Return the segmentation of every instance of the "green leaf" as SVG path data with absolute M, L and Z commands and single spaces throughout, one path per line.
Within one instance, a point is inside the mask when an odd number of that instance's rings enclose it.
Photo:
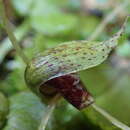
M 25 69 L 24 65 L 19 63 L 20 67 L 19 65 L 19 68 L 16 69 L 10 73 L 8 75 L 5 80 L 0 82 L 0 90 L 4 92 L 5 94 L 10 96 L 11 95 L 16 93 L 17 92 L 28 89 L 26 85 L 24 79 L 24 75 L 23 77 Z
M 4 122 L 5 122 L 8 112 L 9 107 L 8 104 L 9 106 L 7 98 L 0 92 L 0 129 L 2 127 Z
M 97 17 L 89 16 L 85 17 L 87 16 L 80 16 L 79 19 L 79 27 L 78 25 L 79 32 L 82 37 L 86 39 L 87 37 L 91 36 L 91 35 L 95 29 L 98 25 L 99 23 L 99 19 L 95 18 Z
M 72 31 L 73 30 L 74 30 L 77 25 L 77 18 L 73 15 L 67 14 L 57 11 L 57 12 L 53 10 L 53 12 L 47 14 L 41 13 L 40 13 L 37 15 L 33 15 L 30 20 L 31 20 L 31 24 L 33 28 L 37 30 L 38 32 L 42 32 L 43 34 L 52 36 L 57 35 L 68 35 L 69 32 L 69 35 Z
M 27 91 L 28 92 L 22 92 L 17 94 L 13 96 L 9 99 L 10 101 L 10 112 L 8 116 L 8 121 L 6 127 L 5 126 L 4 130 L 36 130 L 38 127 L 40 123 L 43 113 L 43 112 L 46 107 L 46 106 L 42 104 L 39 98 L 31 92 Z
M 34 0 L 22 0 L 22 2 L 18 0 L 13 0 L 11 1 L 17 12 L 21 15 L 27 15 L 30 11 L 32 8 L 31 8 L 34 2 Z
M 42 0 L 44 1 L 38 0 L 35 4 L 30 14 L 30 22 L 33 28 L 39 32 L 42 32 L 44 34 L 53 36 L 56 35 L 62 35 L 66 34 L 69 35 L 67 34 L 73 31 L 77 25 L 77 17 L 73 15 L 65 13 L 62 12 L 56 5 L 57 4 L 53 4 L 53 2 Z
M 22 92 L 15 95 L 10 98 L 10 112 L 8 116 L 8 120 L 6 125 L 4 129 L 2 130 L 37 130 L 41 121 L 41 118 L 44 118 L 44 112 L 46 112 L 46 105 L 42 104 L 37 96 L 32 93 L 28 91 L 24 92 Z M 92 124 L 88 121 L 90 124 L 88 125 L 84 119 L 83 115 L 76 109 L 72 106 L 63 100 L 62 100 L 60 104 L 57 106 L 52 115 L 49 121 L 46 129 L 49 130 L 72 130 L 72 128 L 76 130 L 78 130 L 81 128 L 85 129 L 94 128 L 98 128 Z M 82 126 L 79 125 L 83 124 L 82 125 Z M 63 111 L 64 108 L 64 113 Z
M 123 57 L 130 58 L 130 44 L 128 40 L 127 42 L 126 42 L 118 47 L 116 50 L 117 54 Z

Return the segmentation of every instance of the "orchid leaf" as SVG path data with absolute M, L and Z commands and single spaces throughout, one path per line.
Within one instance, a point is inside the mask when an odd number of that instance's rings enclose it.
M 38 127 L 40 123 L 43 112 L 43 110 L 47 107 L 41 103 L 40 99 L 31 92 L 27 91 L 25 92 L 17 93 L 17 94 L 13 96 L 9 99 L 10 103 L 10 112 L 8 116 L 8 121 L 6 127 L 5 126 L 4 130 L 36 130 Z
M 30 91 L 26 91 L 24 92 L 20 92 L 13 96 L 9 99 L 10 103 L 10 114 L 9 112 L 7 124 L 3 130 L 34 130 L 38 129 L 39 125 L 41 121 L 42 115 L 44 118 L 44 112 L 46 112 L 46 108 L 47 108 L 45 104 L 41 103 L 40 99 Z M 46 129 L 49 130 L 58 130 L 56 129 L 65 130 L 71 130 L 73 127 L 75 130 L 79 130 L 79 128 L 87 129 L 90 128 L 97 128 L 96 126 L 91 124 L 91 122 L 88 122 L 92 125 L 91 126 L 86 124 L 86 122 L 84 119 L 82 114 L 69 104 L 63 100 L 62 100 L 53 113 L 50 120 L 49 121 Z M 82 127 L 78 127 L 80 126 L 81 123 L 82 125 Z M 64 108 L 64 113 L 62 112 L 63 110 Z

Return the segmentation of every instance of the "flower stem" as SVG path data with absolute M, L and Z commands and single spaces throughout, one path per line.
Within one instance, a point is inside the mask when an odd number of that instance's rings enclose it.
M 92 104 L 92 107 L 98 112 L 111 122 L 112 124 L 119 128 L 123 130 L 130 130 L 130 127 L 129 127 L 123 123 L 119 121 L 108 113 L 101 108 L 96 105 L 97 104 Z
M 60 98 L 60 96 L 58 93 L 51 101 L 47 108 L 47 110 L 45 114 L 44 115 L 38 130 L 45 130 L 47 124 L 49 120 L 49 119 L 51 116 L 56 106 L 56 105 Z
M 23 60 L 26 64 L 28 63 L 28 59 L 23 52 L 17 41 L 16 37 L 14 36 L 13 31 L 9 22 L 8 18 L 6 16 L 4 4 L 4 1 L 2 0 L 0 0 L 0 14 L 2 18 L 2 22 L 5 29 L 12 44 L 16 50 L 16 51 L 18 54 Z

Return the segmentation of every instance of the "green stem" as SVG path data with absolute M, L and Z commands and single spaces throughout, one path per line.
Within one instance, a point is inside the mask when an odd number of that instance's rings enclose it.
M 96 105 L 97 104 L 92 104 L 92 107 L 98 112 L 111 122 L 112 124 L 123 130 L 130 130 L 130 127 L 129 127 L 123 123 L 119 121 L 108 113 L 101 108 Z
M 26 37 L 26 35 L 28 32 L 30 27 L 28 23 L 28 19 L 26 20 L 15 29 L 14 32 L 13 32 L 17 39 L 18 44 L 20 44 L 20 42 L 25 35 Z M 0 65 L 2 63 L 5 57 L 8 53 L 13 47 L 8 37 L 6 38 L 1 41 L 0 48 Z
M 55 107 L 55 104 L 51 105 L 49 105 L 47 109 L 46 113 L 43 118 L 40 125 L 39 130 L 45 130 L 47 124 L 49 119 L 50 118 Z
M 49 119 L 51 116 L 56 106 L 56 105 L 60 98 L 60 96 L 58 93 L 51 101 L 48 106 L 47 109 L 46 113 L 44 115 L 38 130 L 45 130 L 47 123 L 48 123 Z
M 7 17 L 6 17 L 4 4 L 3 0 L 0 0 L 0 12 L 2 19 L 3 25 L 5 29 L 12 44 L 16 50 L 16 51 L 18 54 L 23 60 L 27 65 L 28 63 L 28 59 L 24 54 L 18 43 L 16 38 L 13 33 L 13 31 Z

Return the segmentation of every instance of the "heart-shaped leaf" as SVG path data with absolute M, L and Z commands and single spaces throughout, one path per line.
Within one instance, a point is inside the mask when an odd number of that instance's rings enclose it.
M 46 108 L 45 105 L 42 104 L 39 98 L 32 93 L 28 91 L 29 92 L 22 92 L 15 95 L 10 98 L 10 112 L 8 116 L 8 121 L 6 127 L 5 126 L 4 130 L 34 130 L 38 129 L 43 114 L 43 110 Z

